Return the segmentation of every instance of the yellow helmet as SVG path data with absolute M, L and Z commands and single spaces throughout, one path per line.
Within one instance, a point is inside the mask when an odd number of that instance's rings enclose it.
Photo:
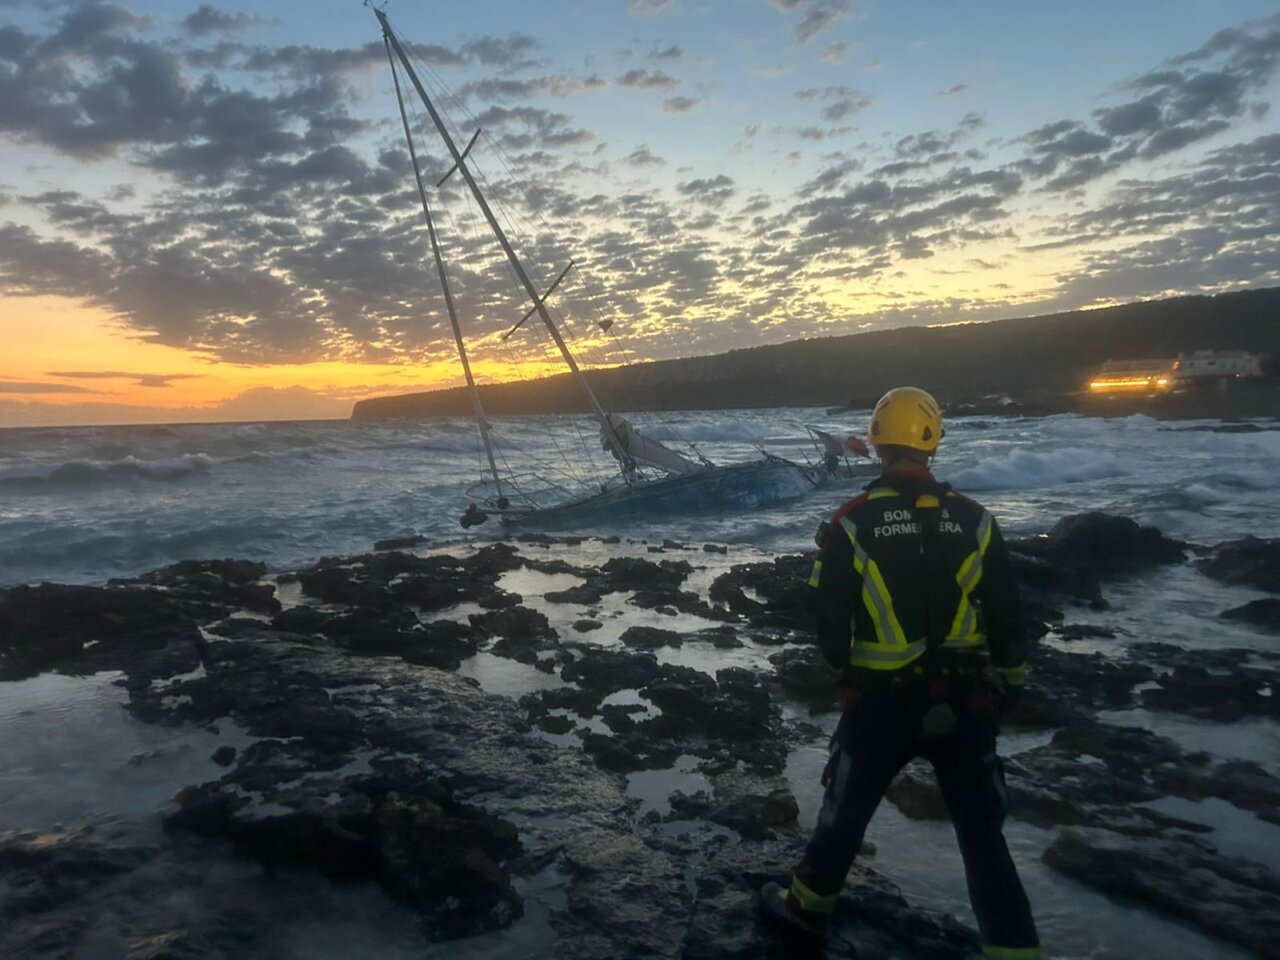
M 875 406 L 871 418 L 868 436 L 873 446 L 892 445 L 914 449 L 931 455 L 935 453 L 944 432 L 940 409 L 935 399 L 926 391 L 913 387 L 899 387 L 888 391 Z

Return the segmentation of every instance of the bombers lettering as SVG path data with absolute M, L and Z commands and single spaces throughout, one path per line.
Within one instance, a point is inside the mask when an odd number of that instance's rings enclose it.
M 918 535 L 921 531 L 919 523 L 915 521 L 911 510 L 894 510 L 885 512 L 885 519 L 890 522 L 873 527 L 873 534 L 875 538 L 891 537 L 905 535 Z M 962 534 L 963 530 L 959 524 L 947 518 L 947 513 L 943 511 L 944 519 L 939 522 L 939 532 L 947 534 Z

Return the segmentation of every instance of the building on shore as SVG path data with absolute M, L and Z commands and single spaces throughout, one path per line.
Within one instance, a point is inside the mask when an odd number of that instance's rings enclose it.
M 1173 358 L 1122 360 L 1107 360 L 1089 382 L 1088 390 L 1091 395 L 1156 395 L 1208 386 L 1217 386 L 1223 390 L 1231 380 L 1263 376 L 1263 356 L 1242 351 L 1220 351 L 1200 350 Z

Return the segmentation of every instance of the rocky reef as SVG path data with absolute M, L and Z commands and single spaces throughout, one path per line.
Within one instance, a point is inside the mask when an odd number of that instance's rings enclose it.
M 785 768 L 794 745 L 822 735 L 810 718 L 838 710 L 840 688 L 807 640 L 804 584 L 812 557 L 799 555 L 734 564 L 719 551 L 618 544 L 599 567 L 582 565 L 570 542 L 544 536 L 462 552 L 414 547 L 331 559 L 283 575 L 244 561 L 192 561 L 96 588 L 49 584 L 0 590 L 0 680 L 16 683 L 50 670 L 77 677 L 113 671 L 127 713 L 145 725 L 245 733 L 212 754 L 216 776 L 185 785 L 157 818 L 103 818 L 0 834 L 0 956 L 21 960 L 74 956 L 214 959 L 276 956 L 270 909 L 257 909 L 243 892 L 281 874 L 321 887 L 371 891 L 415 915 L 424 944 L 489 935 L 528 937 L 530 889 L 553 890 L 537 902 L 550 932 L 521 955 L 571 958 L 784 956 L 787 945 L 755 922 L 754 893 L 765 880 L 784 880 L 806 841 Z M 1034 681 L 1009 724 L 1044 737 L 1006 762 L 1012 817 L 1054 832 L 1043 859 L 1054 871 L 1267 957 L 1280 956 L 1280 880 L 1263 865 L 1218 852 L 1204 824 L 1158 812 L 1160 798 L 1215 799 L 1278 823 L 1280 779 L 1259 763 L 1219 760 L 1146 730 L 1107 722 L 1108 711 L 1135 709 L 1220 722 L 1278 716 L 1280 655 L 1251 649 L 1193 649 L 1141 639 L 1121 644 L 1107 625 L 1067 622 L 1065 610 L 1106 611 L 1108 582 L 1194 562 L 1211 578 L 1271 591 L 1277 542 L 1249 540 L 1199 550 L 1118 518 L 1089 514 L 1065 519 L 1045 536 L 1011 544 L 1025 588 Z M 859 863 L 842 895 L 826 957 L 972 957 L 977 936 L 954 918 L 911 905 L 888 879 Z M 888 799 L 910 819 L 946 818 L 928 767 L 911 764 L 893 785 Z M 628 789 L 630 777 L 678 769 L 696 773 L 697 789 L 668 788 L 656 804 L 641 803 Z M 516 672 L 514 696 L 487 692 L 470 667 L 482 661 Z M 1274 612 L 1265 605 L 1238 620 L 1274 630 Z

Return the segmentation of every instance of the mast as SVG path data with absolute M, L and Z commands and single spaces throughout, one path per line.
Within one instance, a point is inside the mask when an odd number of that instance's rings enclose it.
M 425 190 L 418 158 L 406 112 L 397 71 L 390 44 L 384 34 L 384 40 L 393 77 L 398 104 L 433 254 L 446 304 L 447 310 L 475 416 L 498 496 L 502 495 L 501 483 L 496 465 L 491 435 L 471 369 L 454 302 Z
M 503 251 L 570 370 L 579 384 L 602 428 L 602 432 L 624 469 L 624 476 L 630 477 L 634 470 L 634 465 L 611 422 L 578 366 L 545 306 L 544 297 L 540 295 L 477 184 L 461 153 L 426 91 L 397 37 L 392 30 L 384 10 L 372 7 L 384 32 L 384 40 L 391 45 L 425 107 Z

